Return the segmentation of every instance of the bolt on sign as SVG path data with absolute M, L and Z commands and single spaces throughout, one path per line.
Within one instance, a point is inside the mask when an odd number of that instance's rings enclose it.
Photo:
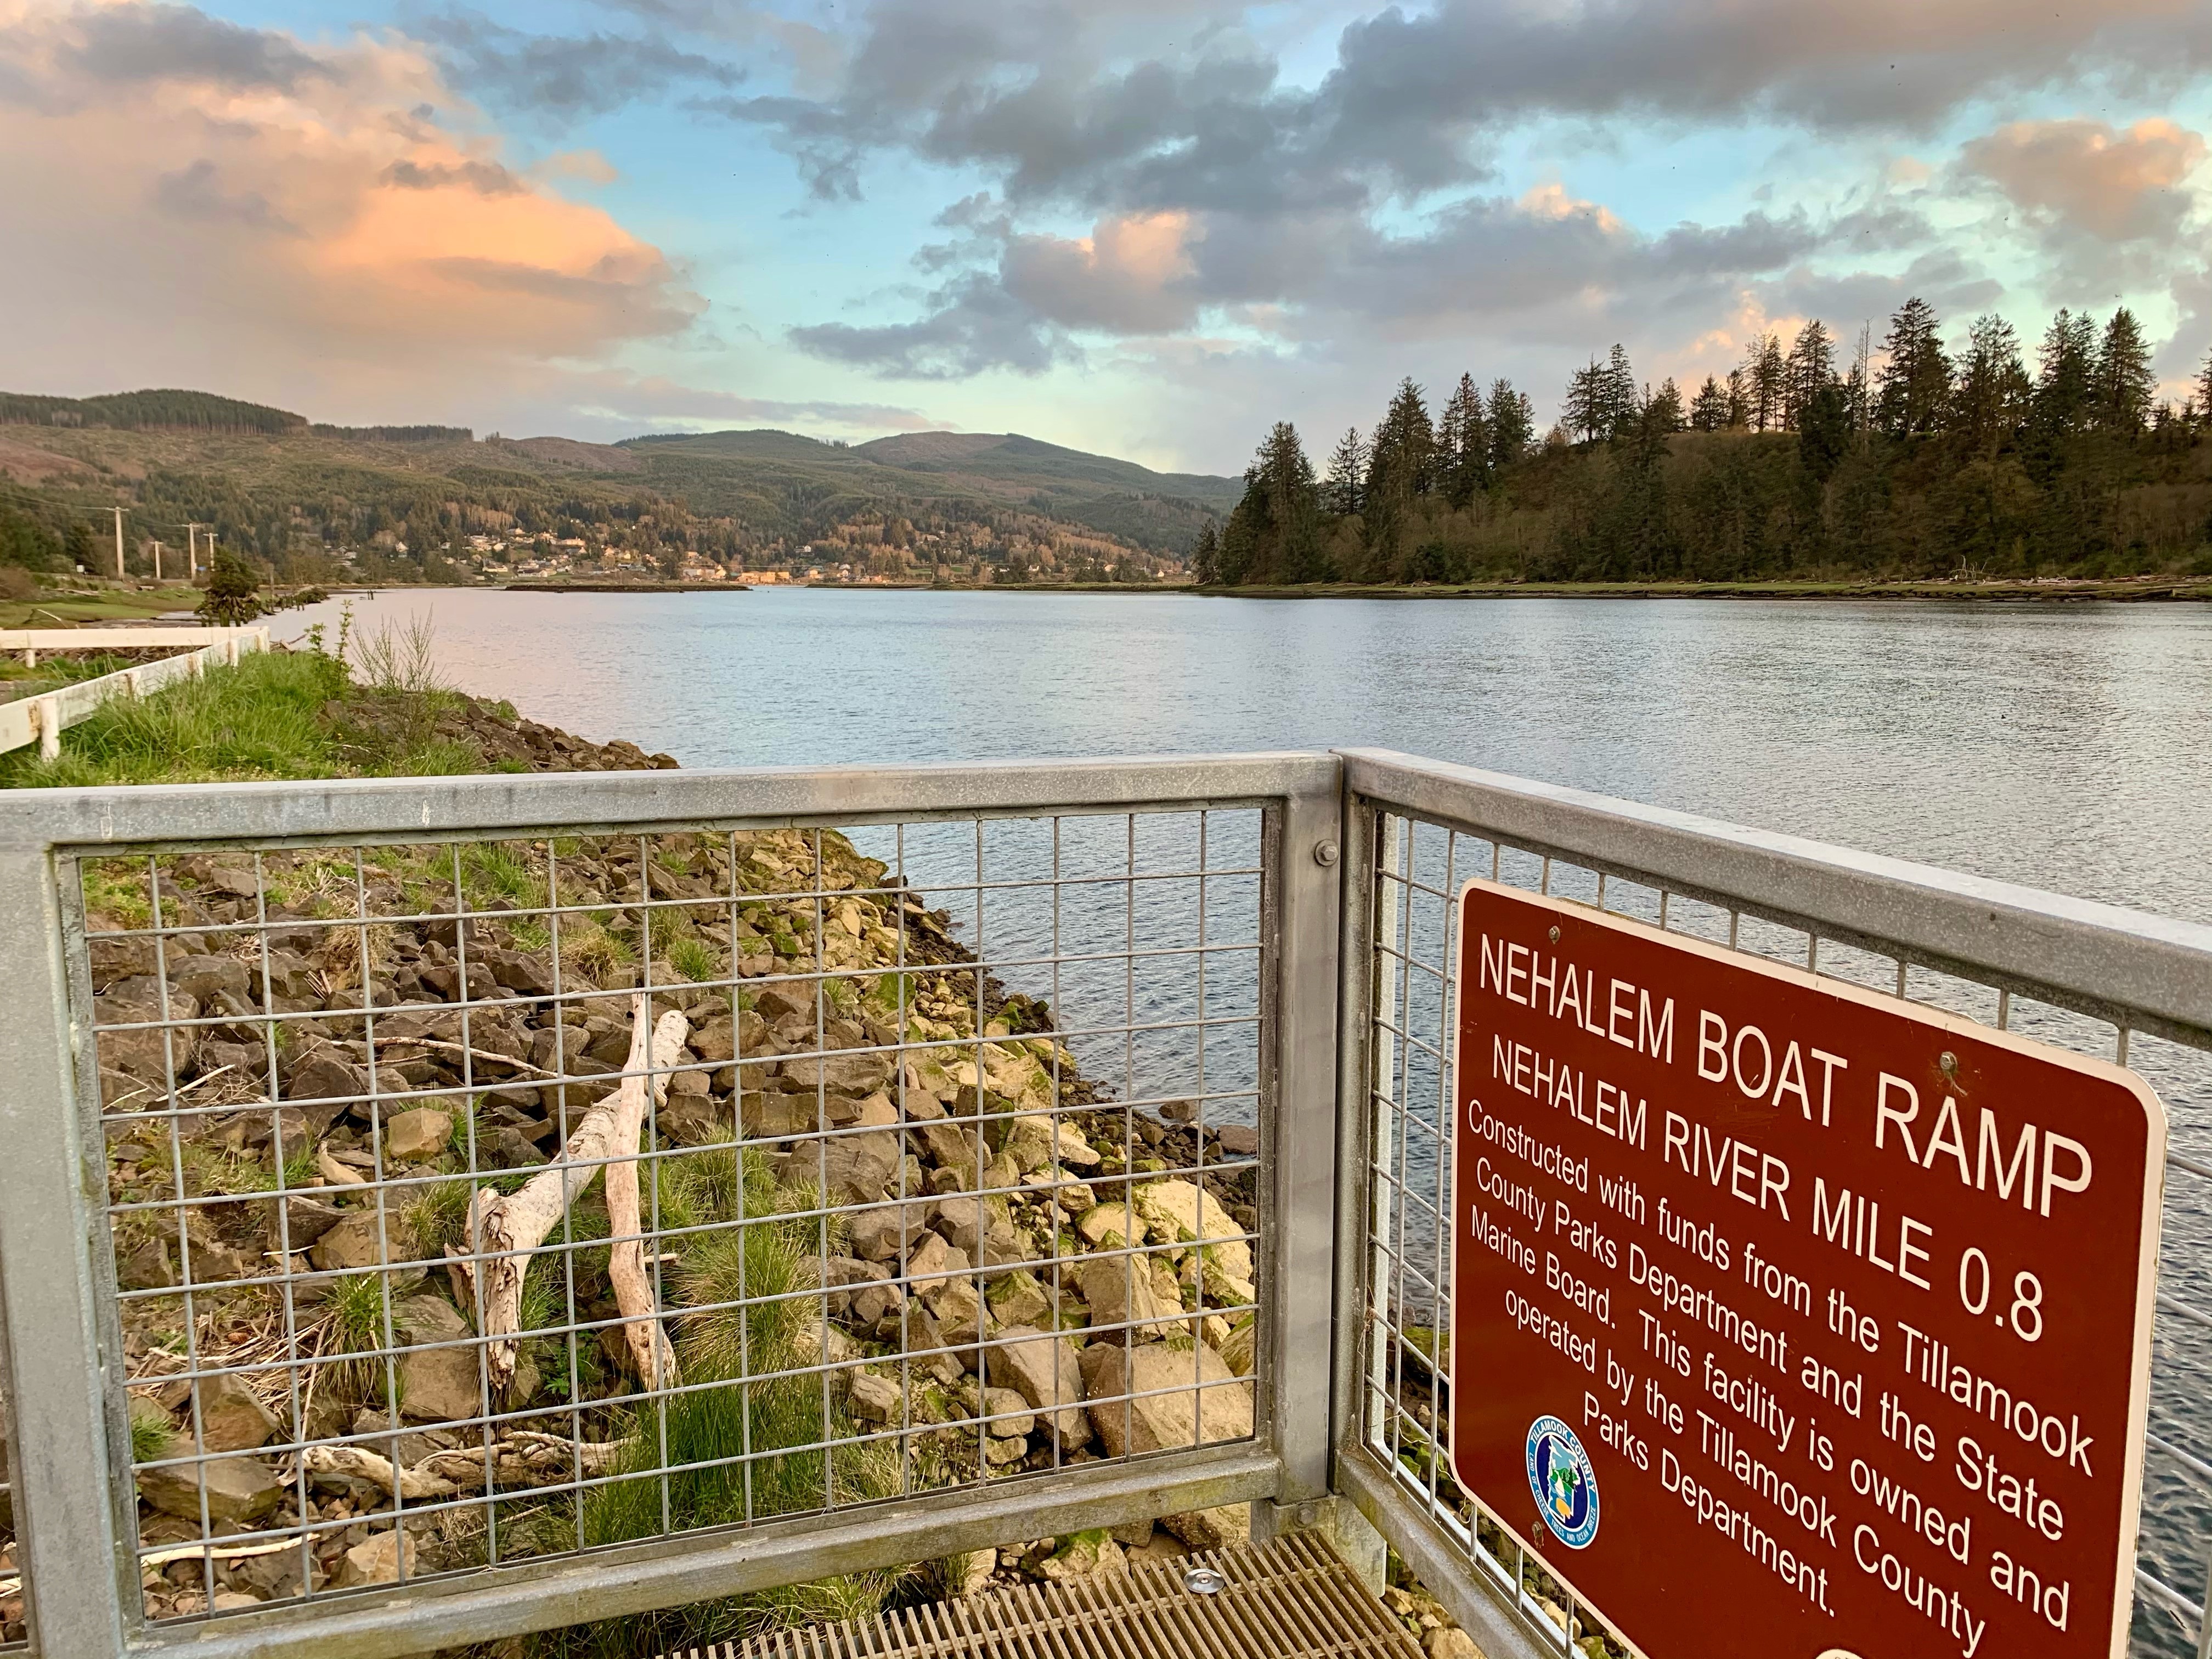
M 2146 1414 L 2165 1114 L 2132 1073 L 1930 1010 L 1480 879 L 1463 889 L 1455 1043 L 1450 1455 L 1458 1480 L 1647 1659 L 2027 1659 L 2124 1652 Z

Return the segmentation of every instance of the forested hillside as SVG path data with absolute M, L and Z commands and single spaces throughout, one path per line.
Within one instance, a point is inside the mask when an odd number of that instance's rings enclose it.
M 1500 380 L 1486 394 L 1463 375 L 1437 417 L 1409 378 L 1371 433 L 1347 432 L 1318 469 L 1293 426 L 1279 422 L 1261 443 L 1227 525 L 1202 531 L 1192 559 L 1198 580 L 1232 585 L 1512 580 L 1720 580 L 1970 574 L 2115 576 L 2170 569 L 2212 574 L 2212 362 L 2190 400 L 2159 403 L 2142 328 L 2124 308 L 2104 324 L 2061 311 L 2039 343 L 2032 371 L 2013 329 L 1999 317 L 1981 317 L 1948 349 L 1933 310 L 1917 299 L 1898 311 L 1879 345 L 1863 332 L 1849 362 L 1816 319 L 1788 347 L 1771 335 L 1754 343 L 1742 367 L 1686 394 L 1672 381 L 1641 385 L 1620 347 L 1571 376 L 1559 425 L 1538 441 L 1527 398 Z
M 1201 525 L 1235 504 L 1238 480 L 1169 474 L 1006 434 L 920 434 L 853 447 L 767 430 L 647 438 L 609 446 L 559 438 L 509 440 L 442 426 L 343 428 L 205 393 L 148 392 L 75 400 L 0 393 L 0 562 L 40 566 L 111 557 L 112 507 L 123 506 L 132 548 L 152 538 L 181 548 L 190 526 L 209 526 L 224 546 L 267 560 L 280 578 L 323 582 L 346 573 L 384 581 L 453 579 L 474 538 L 577 539 L 672 568 L 687 553 L 734 568 L 760 568 L 800 556 L 899 564 L 901 574 L 951 556 L 1009 573 L 1075 578 L 1152 574 L 1190 544 Z

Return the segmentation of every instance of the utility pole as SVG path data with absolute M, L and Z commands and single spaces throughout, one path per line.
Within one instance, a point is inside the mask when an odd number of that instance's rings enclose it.
M 161 562 L 161 544 L 158 539 L 151 543 L 155 579 L 158 584 L 162 579 Z
M 186 526 L 188 533 L 188 580 L 196 581 L 198 574 L 197 552 L 197 532 L 199 529 L 210 527 L 206 526 L 189 523 Z
M 122 509 L 118 507 L 112 509 L 115 520 L 114 532 L 115 540 L 116 574 L 119 580 L 125 575 L 124 546 L 123 516 Z

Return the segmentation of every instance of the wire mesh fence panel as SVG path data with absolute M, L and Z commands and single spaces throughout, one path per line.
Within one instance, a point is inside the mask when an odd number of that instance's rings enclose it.
M 2212 1033 L 2197 1043 L 2143 1035 L 2118 1007 L 2102 1018 L 2033 994 L 2033 987 L 1932 968 L 1863 933 L 1842 939 L 1671 889 L 1663 880 L 1614 866 L 1601 870 L 1381 802 L 1364 802 L 1374 854 L 1363 905 L 1369 918 L 1367 1092 L 1366 1328 L 1359 1361 L 1358 1440 L 1453 1547 L 1456 1559 L 1519 1610 L 1537 1644 L 1599 1656 L 1627 1650 L 1498 1519 L 1470 1499 L 1449 1468 L 1450 1255 L 1450 1021 L 1458 990 L 1455 893 L 1468 877 L 1480 877 L 1581 902 L 1728 949 L 1820 974 L 2134 1068 L 2159 1092 L 2172 1121 L 2131 1652 L 2147 1656 L 2203 1655 L 2208 1544 L 2212 1540 Z
M 1263 811 L 1221 808 L 767 829 L 741 827 L 86 855 L 71 861 L 83 950 L 75 967 L 105 1143 L 123 1396 L 145 1618 L 183 1622 L 597 1548 L 1249 1439 L 1261 1337 Z

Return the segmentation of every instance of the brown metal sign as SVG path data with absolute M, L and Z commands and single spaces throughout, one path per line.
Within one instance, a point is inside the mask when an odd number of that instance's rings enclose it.
M 1955 1018 L 1549 898 L 1479 880 L 1463 889 L 1455 1038 L 1450 1454 L 1458 1479 L 1648 1659 L 1911 1659 L 2120 1656 L 2126 1644 L 2145 1420 L 2166 1119 L 2159 1102 L 2134 1074 Z

